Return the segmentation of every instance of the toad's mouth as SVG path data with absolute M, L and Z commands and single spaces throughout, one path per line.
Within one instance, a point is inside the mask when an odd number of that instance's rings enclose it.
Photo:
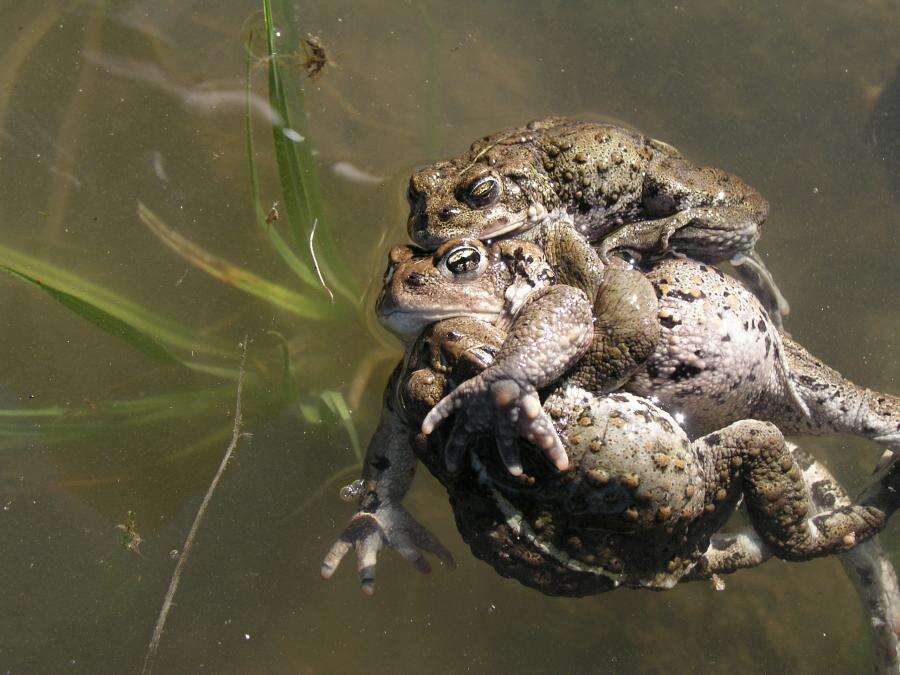
M 541 223 L 548 214 L 546 209 L 541 203 L 534 203 L 527 210 L 507 216 L 501 216 L 497 218 L 481 233 L 480 238 L 487 240 L 499 239 L 511 234 L 526 232 Z
M 443 308 L 439 310 L 428 311 L 395 309 L 379 312 L 378 318 L 381 324 L 396 334 L 402 337 L 417 337 L 428 326 L 443 320 L 462 317 L 476 319 L 492 325 L 498 318 L 500 311 L 478 310 L 471 307 L 462 307 L 460 308 Z

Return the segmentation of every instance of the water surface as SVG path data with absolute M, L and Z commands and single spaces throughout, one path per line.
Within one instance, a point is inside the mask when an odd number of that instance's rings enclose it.
M 317 578 L 321 558 L 352 511 L 337 498 L 339 471 L 356 463 L 347 431 L 316 397 L 324 390 L 343 394 L 363 442 L 376 425 L 381 391 L 400 349 L 365 318 L 302 319 L 217 281 L 172 253 L 137 218 L 142 201 L 181 234 L 227 260 L 292 289 L 301 287 L 255 225 L 244 144 L 245 29 L 260 26 L 259 6 L 247 0 L 93 2 L 3 3 L 0 18 L 0 243 L 100 284 L 222 346 L 218 365 L 235 365 L 239 339 L 251 335 L 251 367 L 278 383 L 279 331 L 288 341 L 302 403 L 319 408 L 325 421 L 313 425 L 268 384 L 248 391 L 248 431 L 203 524 L 159 650 L 156 672 L 646 672 L 861 671 L 869 668 L 870 636 L 858 600 L 833 558 L 795 566 L 776 561 L 729 578 L 724 593 L 696 583 L 665 593 L 623 591 L 585 600 L 549 599 L 502 578 L 471 556 L 457 534 L 442 487 L 421 471 L 407 504 L 452 548 L 460 566 L 420 577 L 391 551 L 380 556 L 377 595 L 366 601 L 358 591 L 352 560 L 326 585 Z M 697 1 L 658 3 L 582 2 L 363 2 L 295 2 L 278 49 L 296 53 L 298 35 L 318 34 L 334 61 L 312 82 L 294 65 L 291 75 L 306 97 L 305 141 L 314 148 L 328 229 L 349 264 L 344 274 L 367 316 L 389 244 L 403 240 L 405 180 L 413 166 L 459 152 L 479 135 L 549 113 L 618 119 L 678 147 L 697 162 L 722 165 L 761 190 L 772 206 L 759 248 L 794 308 L 786 327 L 803 345 L 857 382 L 897 394 L 896 334 L 900 331 L 896 180 L 897 117 L 872 129 L 876 99 L 900 61 L 900 9 L 891 1 L 801 3 Z M 0 438 L 0 579 L 4 580 L 0 633 L 0 669 L 4 672 L 138 672 L 181 543 L 225 447 L 234 404 L 232 381 L 153 361 L 24 283 L 0 278 L 0 408 L 16 410 L 62 406 L 91 413 L 106 402 L 181 395 L 156 422 L 125 416 L 77 439 L 64 416 Z M 880 451 L 863 441 L 804 439 L 803 444 L 855 490 Z M 274 154 L 263 114 L 254 117 L 263 201 L 280 200 Z M 143 541 L 140 556 L 123 549 L 117 527 L 132 509 Z M 900 541 L 893 526 L 881 539 L 895 561 Z M 265 101 L 265 66 L 256 67 L 253 92 Z

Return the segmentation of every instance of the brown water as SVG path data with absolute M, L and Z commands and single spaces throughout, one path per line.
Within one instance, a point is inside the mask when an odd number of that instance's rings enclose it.
M 549 113 L 617 118 L 678 147 L 693 160 L 727 167 L 761 190 L 772 206 L 760 248 L 794 308 L 787 327 L 808 348 L 856 381 L 897 394 L 898 268 L 896 172 L 897 118 L 872 136 L 876 98 L 900 61 L 900 8 L 890 0 L 766 3 L 686 0 L 675 3 L 573 2 L 357 2 L 297 2 L 294 23 L 283 27 L 283 53 L 297 50 L 290 35 L 319 34 L 333 61 L 316 81 L 292 74 L 303 85 L 327 222 L 352 268 L 344 281 L 371 300 L 387 247 L 404 238 L 404 181 L 413 166 L 461 151 L 475 136 Z M 336 495 L 355 460 L 345 429 L 328 414 L 320 425 L 303 421 L 296 403 L 263 405 L 260 386 L 247 392 L 249 438 L 229 466 L 200 531 L 158 653 L 155 672 L 658 672 L 865 671 L 870 663 L 870 636 L 858 600 L 835 559 L 796 565 L 774 562 L 730 578 L 724 593 L 696 583 L 664 594 L 626 591 L 580 600 L 549 599 L 499 577 L 461 544 L 442 487 L 421 471 L 407 504 L 452 548 L 460 566 L 421 577 L 390 551 L 381 555 L 375 599 L 360 596 L 351 560 L 328 585 L 317 578 L 321 558 L 352 511 Z M 66 268 L 187 327 L 235 352 L 241 335 L 251 335 L 251 367 L 278 377 L 277 330 L 289 340 L 302 402 L 312 404 L 323 389 L 345 394 L 363 442 L 375 426 L 381 389 L 399 349 L 363 320 L 305 321 L 213 279 L 167 250 L 136 217 L 141 200 L 175 229 L 210 251 L 285 286 L 299 287 L 254 223 L 244 144 L 244 25 L 259 26 L 258 6 L 249 0 L 102 1 L 0 4 L 0 244 Z M 0 436 L 0 672 L 138 672 L 181 544 L 228 440 L 234 382 L 152 361 L 28 285 L 0 277 L 0 407 L 10 410 L 63 406 L 89 414 L 107 401 L 184 394 L 157 423 L 130 424 L 127 416 L 80 440 L 65 435 L 68 416 Z M 864 441 L 807 439 L 802 442 L 855 490 L 880 451 Z M 265 203 L 280 199 L 270 136 L 258 116 L 256 146 Z M 142 555 L 124 550 L 115 526 L 135 511 Z M 881 539 L 896 562 L 900 540 L 893 525 Z M 253 90 L 265 98 L 265 68 L 259 67 Z

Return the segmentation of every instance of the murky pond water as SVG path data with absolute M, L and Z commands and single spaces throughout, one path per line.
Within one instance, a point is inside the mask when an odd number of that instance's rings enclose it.
M 421 470 L 408 503 L 453 550 L 460 566 L 420 577 L 391 551 L 381 556 L 376 597 L 362 598 L 350 560 L 328 585 L 318 580 L 321 558 L 352 510 L 336 496 L 358 459 L 340 404 L 346 402 L 363 445 L 376 423 L 382 388 L 400 349 L 368 319 L 388 246 L 405 238 L 405 180 L 413 166 L 460 151 L 476 136 L 549 113 L 615 118 L 673 144 L 697 162 L 722 165 L 760 189 L 772 206 L 760 249 L 794 308 L 786 328 L 812 351 L 858 382 L 897 394 L 898 262 L 897 94 L 876 103 L 900 61 L 900 9 L 891 0 L 805 3 L 694 1 L 659 3 L 581 2 L 274 2 L 290 97 L 301 87 L 307 115 L 295 125 L 319 186 L 323 263 L 339 298 L 333 306 L 319 286 L 295 277 L 256 221 L 246 147 L 247 30 L 252 30 L 254 155 L 264 213 L 279 200 L 277 227 L 290 240 L 269 123 L 261 12 L 251 0 L 3 3 L 0 7 L 0 249 L 4 264 L 36 265 L 59 280 L 173 331 L 161 354 L 132 335 L 120 340 L 21 278 L 0 278 L 0 564 L 0 672 L 138 672 L 181 544 L 230 437 L 239 340 L 250 335 L 243 440 L 209 508 L 189 560 L 157 655 L 156 672 L 460 672 L 863 671 L 869 667 L 871 638 L 857 598 L 835 559 L 792 565 L 776 561 L 729 578 L 725 592 L 690 583 L 664 594 L 626 591 L 580 600 L 549 599 L 498 576 L 472 557 L 456 533 L 444 491 Z M 172 251 L 137 213 L 141 202 L 171 228 L 215 256 L 306 298 L 308 312 L 243 292 L 233 268 L 214 278 Z M 862 441 L 803 440 L 854 490 L 881 451 Z M 318 34 L 330 60 L 315 80 L 306 78 L 298 38 Z M 131 510 L 142 541 L 139 554 L 124 549 L 119 529 Z M 881 539 L 896 561 L 900 539 L 893 525 Z M 308 261 L 303 237 L 295 249 Z

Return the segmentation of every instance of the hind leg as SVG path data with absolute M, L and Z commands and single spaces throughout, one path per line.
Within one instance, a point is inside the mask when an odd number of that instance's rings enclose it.
M 808 409 L 808 414 L 799 419 L 772 419 L 786 433 L 810 433 L 821 435 L 832 433 L 843 433 L 865 437 L 888 446 L 895 451 L 900 450 L 900 398 L 858 386 L 814 357 L 801 346 L 786 336 L 782 336 L 789 378 Z
M 694 441 L 699 456 L 704 459 L 710 505 L 715 510 L 715 504 L 737 489 L 742 490 L 750 520 L 763 541 L 778 557 L 789 560 L 804 560 L 846 550 L 879 532 L 898 504 L 900 481 L 900 464 L 894 463 L 884 469 L 856 503 L 835 505 L 832 509 L 817 514 L 811 494 L 803 479 L 803 470 L 791 453 L 780 431 L 770 423 L 748 420 L 739 422 Z

